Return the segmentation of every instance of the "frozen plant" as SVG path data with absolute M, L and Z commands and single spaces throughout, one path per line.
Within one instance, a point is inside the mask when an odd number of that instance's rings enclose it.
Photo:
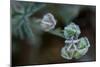
M 68 25 L 64 28 L 64 32 L 63 33 L 59 33 L 63 30 L 55 29 L 54 30 L 56 23 L 56 21 L 54 17 L 51 13 L 48 13 L 44 15 L 42 21 L 41 19 L 41 23 L 40 24 L 43 30 L 55 35 L 59 36 L 66 39 L 65 41 L 65 45 L 61 50 L 61 56 L 65 59 L 69 59 L 70 60 L 74 58 L 77 59 L 81 58 L 81 57 L 87 53 L 88 49 L 90 46 L 90 44 L 87 37 L 84 37 L 78 38 L 81 33 L 79 26 L 74 23 L 73 22 Z
M 48 31 L 55 28 L 56 22 L 55 18 L 54 17 L 51 13 L 48 13 L 44 15 L 42 21 L 41 19 L 41 23 L 40 24 L 43 30 Z
M 80 34 L 81 33 L 80 30 L 79 26 L 74 24 L 75 23 L 71 23 L 71 24 L 64 28 L 64 35 L 66 39 L 71 39 L 72 36 L 74 39 L 78 38 L 78 37 Z
M 82 37 L 78 39 L 79 36 L 81 32 L 80 31 L 79 26 L 73 23 L 70 24 L 66 27 L 64 29 L 64 35 L 66 39 L 65 41 L 65 45 L 61 50 L 61 56 L 66 59 L 70 59 L 69 60 L 74 58 L 77 59 L 81 58 L 81 57 L 87 53 L 88 49 L 90 46 L 90 44 L 87 37 Z

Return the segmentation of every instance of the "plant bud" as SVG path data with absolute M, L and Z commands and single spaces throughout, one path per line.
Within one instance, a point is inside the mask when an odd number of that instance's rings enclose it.
M 66 39 L 70 39 L 71 37 L 78 38 L 78 37 L 80 34 L 81 33 L 80 30 L 79 26 L 73 23 L 70 24 L 66 27 L 64 29 L 64 35 Z
M 42 28 L 44 31 L 48 31 L 54 29 L 56 24 L 56 21 L 54 17 L 51 13 L 48 13 L 44 15 L 42 20 L 40 24 Z
M 77 41 L 76 40 L 75 41 L 73 40 L 74 42 L 73 43 L 71 43 L 71 40 L 70 43 L 66 42 L 66 45 L 62 48 L 62 50 L 61 50 L 61 56 L 66 59 L 69 59 L 70 60 L 70 59 L 73 59 L 73 58 L 78 59 L 80 58 L 87 53 L 89 47 L 90 47 L 90 44 L 88 40 L 86 37 L 83 37 L 79 39 Z M 74 43 L 76 41 L 77 43 Z

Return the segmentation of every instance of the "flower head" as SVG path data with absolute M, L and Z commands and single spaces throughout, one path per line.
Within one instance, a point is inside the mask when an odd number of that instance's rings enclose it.
M 65 45 L 62 49 L 61 52 L 61 56 L 66 59 L 70 59 L 69 60 L 74 58 L 77 59 L 78 59 L 87 53 L 88 49 L 90 46 L 90 44 L 87 37 L 83 37 L 79 39 L 78 38 L 81 32 L 78 25 L 76 25 L 73 23 L 70 24 L 66 27 L 64 29 L 64 35 L 66 39 L 65 41 Z
M 64 29 L 64 35 L 66 39 L 70 39 L 71 37 L 78 38 L 78 37 L 80 34 L 81 33 L 80 30 L 79 26 L 73 23 L 70 24 L 66 27 Z
M 71 60 L 70 59 L 73 59 L 73 58 L 78 59 L 87 53 L 89 47 L 90 47 L 90 45 L 88 39 L 86 37 L 83 37 L 79 39 L 77 41 L 76 40 L 74 40 L 75 43 L 66 43 L 66 45 L 62 48 L 62 50 L 61 50 L 61 55 L 63 58 Z M 76 42 L 75 41 L 76 41 Z M 77 43 L 76 43 L 77 42 Z
M 56 22 L 55 18 L 54 17 L 51 13 L 48 13 L 44 15 L 40 25 L 41 25 L 42 29 L 46 31 L 48 31 L 55 28 Z

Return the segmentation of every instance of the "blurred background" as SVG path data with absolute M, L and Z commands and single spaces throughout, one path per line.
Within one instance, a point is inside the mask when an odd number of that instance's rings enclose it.
M 30 2 L 18 1 L 14 1 L 12 0 L 11 3 L 11 39 L 11 55 L 12 61 L 11 61 L 13 66 L 24 65 L 33 65 L 48 64 L 65 63 L 83 62 L 94 61 L 96 60 L 96 24 L 96 6 L 90 5 L 84 5 L 66 4 L 49 3 L 35 2 Z M 80 38 L 82 35 L 82 37 L 86 36 L 89 40 L 91 45 L 88 52 L 84 56 L 79 59 L 75 60 L 77 59 L 67 60 L 62 58 L 61 55 L 61 48 L 64 46 L 65 42 L 64 44 L 65 39 L 51 33 L 42 31 L 39 25 L 39 23 L 35 22 L 39 20 L 37 19 L 42 19 L 45 13 L 52 13 L 54 16 L 57 22 L 56 27 L 54 28 L 59 28 L 62 30 L 63 30 L 65 26 L 72 22 L 73 22 L 80 26 L 81 32 Z

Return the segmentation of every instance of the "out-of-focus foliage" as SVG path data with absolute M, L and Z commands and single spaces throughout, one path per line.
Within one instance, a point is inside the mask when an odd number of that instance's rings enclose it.
M 33 41 L 31 42 L 37 42 L 35 41 L 36 39 L 35 40 L 36 36 L 33 31 L 32 28 L 32 26 L 29 21 L 29 17 L 32 13 L 32 16 L 34 14 L 39 10 L 45 6 L 45 4 L 40 4 L 36 3 L 38 4 L 33 3 L 19 2 L 13 2 L 11 6 L 11 17 L 12 31 L 12 35 L 13 35 L 23 40 L 24 39 L 28 39 Z

